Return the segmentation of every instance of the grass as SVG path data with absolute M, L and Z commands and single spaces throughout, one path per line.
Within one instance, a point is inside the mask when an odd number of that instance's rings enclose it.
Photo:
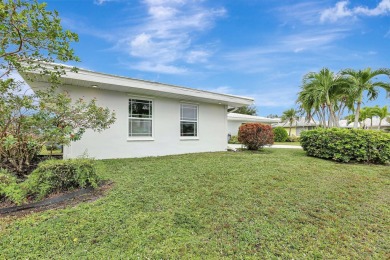
M 41 151 L 40 154 L 41 155 L 61 155 L 62 153 L 61 149 L 53 150 L 51 154 L 51 152 L 47 150 L 46 146 L 43 146 Z
M 278 145 L 288 145 L 295 146 L 299 146 L 301 145 L 300 142 L 276 142 L 273 144 Z
M 235 152 L 209 153 L 149 158 L 98 161 L 100 175 L 115 181 L 115 185 L 108 195 L 92 203 L 82 203 L 75 207 L 38 213 L 19 219 L 8 217 L 0 220 L 0 259 L 45 259 L 58 258 L 117 259 L 140 258 L 162 259 L 173 258 L 220 259 L 242 258 L 265 259 L 269 258 L 298 259 L 333 259 L 337 258 L 354 259 L 390 259 L 390 170 L 387 166 L 341 164 L 305 156 L 303 151 L 291 149 L 267 149 L 262 152 Z

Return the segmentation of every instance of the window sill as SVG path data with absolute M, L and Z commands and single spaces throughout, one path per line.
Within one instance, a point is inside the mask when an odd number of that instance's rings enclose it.
M 188 141 L 192 140 L 196 140 L 195 141 L 199 140 L 199 137 L 180 137 L 181 142 L 182 141 L 185 141 L 190 140 Z
M 154 141 L 154 138 L 152 137 L 128 137 L 127 140 L 128 142 L 137 141 Z

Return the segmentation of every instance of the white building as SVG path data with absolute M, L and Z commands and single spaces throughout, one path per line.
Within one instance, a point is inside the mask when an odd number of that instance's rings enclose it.
M 235 136 L 238 135 L 238 131 L 240 126 L 245 123 L 259 123 L 271 125 L 271 124 L 280 122 L 280 118 L 269 118 L 257 116 L 249 115 L 234 113 L 228 113 L 228 132 L 231 136 Z
M 379 127 L 379 124 L 380 118 L 378 117 L 373 117 L 373 119 L 371 123 L 371 119 L 368 118 L 363 121 L 358 123 L 358 127 L 361 128 L 376 130 L 379 130 L 379 128 L 382 130 L 386 130 L 390 129 L 390 124 L 387 120 L 386 118 L 381 120 L 381 123 Z M 345 128 L 353 128 L 354 123 L 352 122 L 347 123 L 349 121 L 344 119 L 339 121 L 340 127 Z
M 253 104 L 254 100 L 250 98 L 235 96 L 147 81 L 105 74 L 82 69 L 79 69 L 78 73 L 71 72 L 69 67 L 67 74 L 62 77 L 61 89 L 68 91 L 73 99 L 83 97 L 87 99 L 97 98 L 98 105 L 114 110 L 117 118 L 114 124 L 108 129 L 100 133 L 87 130 L 80 141 L 74 142 L 69 146 L 64 148 L 64 158 L 75 158 L 85 153 L 89 156 L 99 159 L 155 156 L 201 152 L 225 151 L 227 147 L 227 136 L 228 132 L 227 113 L 228 108 L 245 106 Z M 33 90 L 48 86 L 47 80 L 39 76 L 36 80 L 27 82 Z

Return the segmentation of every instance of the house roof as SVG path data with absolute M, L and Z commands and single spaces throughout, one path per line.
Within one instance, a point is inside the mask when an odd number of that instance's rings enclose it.
M 300 119 L 292 124 L 292 127 L 302 127 L 313 126 L 317 126 L 318 124 L 318 122 L 312 122 L 314 121 L 309 122 L 304 118 L 300 118 Z M 287 122 L 281 122 L 279 123 L 271 125 L 274 127 L 280 127 L 278 126 L 284 127 L 288 127 L 291 125 Z
M 201 102 L 221 104 L 231 107 L 239 107 L 254 104 L 254 99 L 252 98 L 225 94 L 173 85 L 150 81 L 114 75 L 97 72 L 79 68 L 77 73 L 71 71 L 72 67 L 63 64 L 45 63 L 44 66 L 52 69 L 55 66 L 63 66 L 67 74 L 60 77 L 63 85 L 67 85 L 83 87 L 90 87 L 95 86 L 100 89 L 116 91 L 148 96 L 155 96 L 164 97 Z M 30 81 L 28 75 L 21 75 L 33 89 L 41 87 L 43 82 L 48 84 L 47 77 L 39 75 L 39 71 L 26 73 L 30 76 L 34 75 L 34 81 Z
M 228 113 L 228 120 L 231 121 L 236 121 L 251 122 L 270 123 L 275 123 L 280 122 L 280 119 L 278 118 L 269 118 L 258 116 L 249 115 L 236 113 Z
M 354 123 L 352 122 L 351 121 L 348 125 L 348 120 L 347 120 L 344 119 L 339 121 L 340 127 L 345 128 L 353 128 Z M 379 120 L 381 120 L 377 117 L 373 117 L 372 126 L 374 129 L 378 127 L 379 125 Z M 390 127 L 390 123 L 385 119 L 384 118 L 381 122 L 381 127 Z M 368 118 L 364 120 L 364 125 L 370 128 L 371 126 L 371 119 L 368 119 Z M 358 124 L 359 128 L 361 125 L 359 122 Z

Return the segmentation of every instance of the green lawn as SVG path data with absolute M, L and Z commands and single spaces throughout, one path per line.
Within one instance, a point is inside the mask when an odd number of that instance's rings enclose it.
M 124 259 L 128 258 L 173 259 L 269 258 L 296 259 L 333 259 L 337 258 L 354 259 L 389 259 L 390 252 L 390 168 L 385 166 L 363 165 L 346 165 L 304 156 L 304 151 L 291 149 L 267 149 L 260 153 L 240 152 L 223 152 L 149 158 L 98 161 L 99 171 L 104 177 L 115 181 L 115 185 L 108 195 L 92 203 L 82 203 L 75 207 L 38 213 L 19 219 L 10 218 L 0 219 L 0 259 L 45 259 L 57 258 L 88 259 Z
M 276 142 L 273 144 L 278 145 L 286 145 L 299 146 L 301 145 L 300 142 Z
M 41 155 L 61 155 L 62 153 L 62 151 L 60 149 L 56 150 L 54 150 L 51 152 L 47 150 L 46 146 L 43 146 L 41 151 L 40 154 Z

